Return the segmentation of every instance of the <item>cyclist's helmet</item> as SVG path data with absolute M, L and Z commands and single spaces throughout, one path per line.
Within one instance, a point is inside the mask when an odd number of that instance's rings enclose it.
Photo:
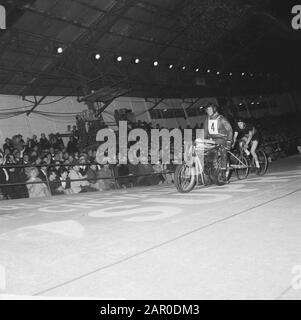
M 241 118 L 237 118 L 236 121 L 236 123 L 245 123 L 245 121 Z

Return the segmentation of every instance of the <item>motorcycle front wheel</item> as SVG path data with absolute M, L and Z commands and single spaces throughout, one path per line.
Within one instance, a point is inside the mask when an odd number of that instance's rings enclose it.
M 177 167 L 175 173 L 175 185 L 177 189 L 180 193 L 187 193 L 193 190 L 196 184 L 196 172 L 195 167 L 186 165 L 187 164 L 182 164 Z

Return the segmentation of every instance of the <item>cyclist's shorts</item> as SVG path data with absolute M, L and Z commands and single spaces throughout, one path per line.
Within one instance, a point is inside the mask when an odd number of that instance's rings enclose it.
M 259 144 L 261 139 L 261 138 L 259 133 L 257 131 L 253 136 L 251 141 L 258 141 Z
M 257 131 L 253 136 L 251 140 L 252 141 L 258 141 L 258 145 L 260 143 L 261 139 L 261 137 L 259 133 Z M 247 136 L 245 136 L 241 138 L 240 141 L 245 142 L 247 141 Z

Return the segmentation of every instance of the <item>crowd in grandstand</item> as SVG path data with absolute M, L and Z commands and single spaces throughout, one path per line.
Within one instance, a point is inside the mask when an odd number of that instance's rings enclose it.
M 87 141 L 83 146 L 82 131 L 76 124 L 72 129 L 69 125 L 65 134 L 51 134 L 47 136 L 43 133 L 38 137 L 34 135 L 25 141 L 22 135 L 18 134 L 10 138 L 6 138 L 5 142 L 0 150 L 0 199 L 12 199 L 32 197 L 41 197 L 51 195 L 78 193 L 93 191 L 107 190 L 117 188 L 151 185 L 173 182 L 173 176 L 171 172 L 175 169 L 173 165 L 165 166 L 159 163 L 155 165 L 147 164 L 129 165 L 99 165 L 96 160 L 97 143 L 95 145 L 95 131 L 93 139 L 89 135 L 83 140 Z M 301 153 L 301 129 L 298 119 L 293 115 L 256 119 L 247 120 L 253 123 L 261 133 L 262 138 L 261 142 L 268 156 L 270 161 L 293 154 L 297 152 Z M 140 121 L 131 125 L 131 128 L 142 128 L 149 132 L 154 127 L 150 124 Z M 202 128 L 200 123 L 194 128 Z M 154 128 L 161 129 L 158 124 Z
M 172 175 L 167 173 L 167 168 L 160 165 L 143 164 L 133 165 L 99 165 L 96 161 L 96 151 L 97 147 L 90 147 L 81 148 L 79 143 L 80 139 L 79 133 L 75 125 L 69 135 L 68 142 L 63 142 L 67 135 L 51 134 L 47 137 L 43 132 L 39 138 L 35 135 L 25 141 L 20 133 L 11 138 L 6 138 L 5 142 L 0 150 L 0 195 L 1 199 L 14 199 L 32 197 L 39 197 L 51 195 L 78 193 L 93 191 L 106 190 L 117 188 L 151 185 L 157 184 L 165 182 L 172 183 Z

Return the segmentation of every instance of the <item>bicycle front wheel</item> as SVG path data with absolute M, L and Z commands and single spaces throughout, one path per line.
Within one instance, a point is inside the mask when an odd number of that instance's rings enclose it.
M 235 167 L 235 173 L 238 180 L 242 180 L 247 178 L 249 173 L 249 162 L 245 156 L 242 155 L 238 157 L 238 160 L 236 160 Z
M 193 190 L 194 186 L 195 188 L 196 180 L 195 167 L 192 167 L 185 164 L 182 164 L 176 168 L 175 175 L 175 185 L 178 191 L 182 193 L 187 193 Z

